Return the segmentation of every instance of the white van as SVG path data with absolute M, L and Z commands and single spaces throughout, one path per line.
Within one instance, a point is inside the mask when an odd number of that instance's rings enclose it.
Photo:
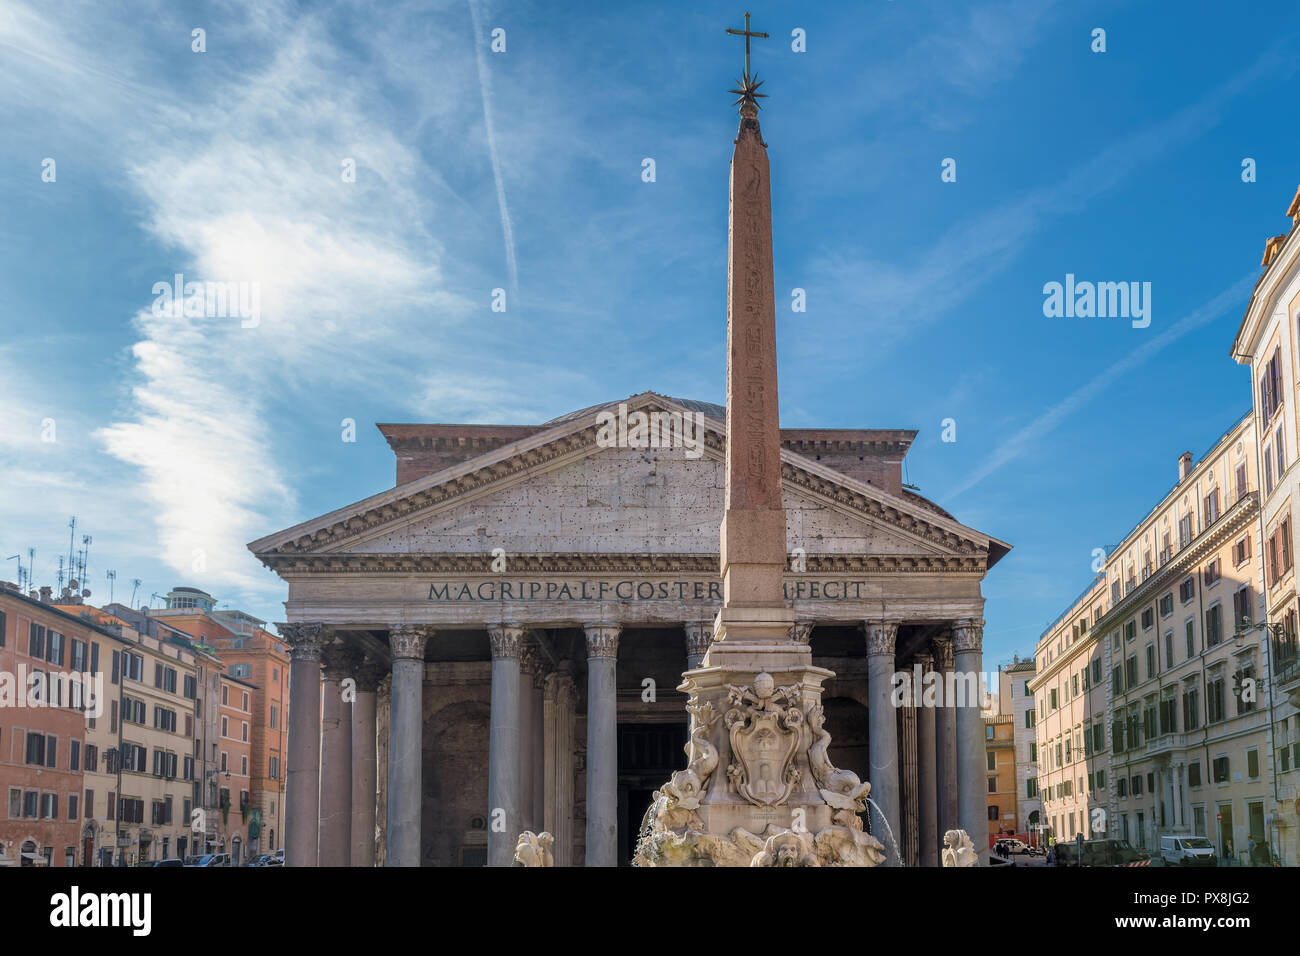
M 1207 838 L 1198 836 L 1161 836 L 1160 841 L 1160 851 L 1162 860 L 1165 865 L 1194 865 L 1217 866 L 1217 856 L 1214 846 Z

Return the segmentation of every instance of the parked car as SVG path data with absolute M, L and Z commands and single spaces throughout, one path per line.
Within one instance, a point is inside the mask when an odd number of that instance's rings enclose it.
M 1007 853 L 1018 855 L 1031 853 L 1031 849 L 1026 843 L 1014 838 L 1002 838 L 997 840 L 994 850 L 1004 849 Z
M 196 858 L 191 857 L 186 859 L 196 859 L 198 862 L 190 863 L 188 862 L 183 865 L 197 867 L 231 867 L 231 859 L 229 853 L 213 853 L 211 854 L 206 854 Z
M 263 854 L 248 864 L 249 866 L 254 867 L 283 866 L 283 857 L 272 854 Z
M 1160 837 L 1160 855 L 1164 865 L 1177 866 L 1218 866 L 1217 853 L 1212 843 L 1206 837 L 1178 836 L 1167 836 Z
M 1055 866 L 1071 866 L 1102 867 L 1127 866 L 1150 860 L 1150 855 L 1145 850 L 1135 849 L 1126 840 L 1112 839 L 1096 839 L 1083 842 L 1082 860 L 1080 860 L 1075 842 L 1065 841 L 1054 844 L 1048 854 L 1048 864 Z
M 168 858 L 156 862 L 155 866 L 168 868 L 175 867 L 181 867 L 184 865 L 182 860 L 178 858 Z

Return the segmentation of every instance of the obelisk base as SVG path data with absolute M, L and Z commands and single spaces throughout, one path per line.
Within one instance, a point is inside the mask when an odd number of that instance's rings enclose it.
M 834 768 L 827 755 L 831 737 L 824 728 L 821 698 L 823 683 L 835 674 L 812 664 L 809 646 L 794 642 L 757 639 L 751 627 L 767 634 L 783 609 L 725 609 L 719 620 L 730 614 L 732 642 L 716 641 L 707 652 L 704 666 L 685 672 L 680 690 L 688 694 L 691 729 L 687 770 L 678 771 L 659 792 L 643 826 L 634 862 L 643 866 L 873 866 L 884 860 L 883 846 L 862 828 L 861 814 L 869 788 L 852 773 Z

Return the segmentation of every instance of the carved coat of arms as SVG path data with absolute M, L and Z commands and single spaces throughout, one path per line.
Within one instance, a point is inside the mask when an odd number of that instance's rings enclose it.
M 762 672 L 755 679 L 752 687 L 728 685 L 728 702 L 733 705 L 725 715 L 734 762 L 728 767 L 728 775 L 736 789 L 747 801 L 758 806 L 777 806 L 786 802 L 799 780 L 799 772 L 793 763 L 801 736 L 800 690 L 797 686 L 775 688 L 772 676 Z

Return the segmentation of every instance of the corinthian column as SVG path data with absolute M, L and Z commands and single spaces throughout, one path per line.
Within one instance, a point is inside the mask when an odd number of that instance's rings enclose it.
M 546 802 L 545 829 L 555 837 L 553 851 L 555 866 L 572 866 L 574 835 L 573 821 L 574 803 L 574 729 L 576 689 L 572 675 L 564 671 L 556 671 L 545 677 L 546 743 L 547 760 L 545 774 Z
M 285 863 L 293 867 L 316 866 L 319 825 L 320 719 L 320 684 L 322 647 L 325 637 L 324 625 L 317 623 L 286 623 L 276 626 L 290 646 L 290 699 L 288 749 L 286 769 Z
M 919 841 L 920 865 L 924 867 L 935 867 L 939 865 L 936 769 L 936 727 L 934 702 L 927 703 L 922 685 L 921 705 L 917 710 L 918 727 L 917 734 L 917 748 L 920 837 Z M 929 653 L 920 653 L 913 660 L 921 666 L 923 676 L 934 672 L 934 659 Z
M 692 670 L 700 667 L 704 656 L 708 649 L 713 637 L 713 621 L 694 621 L 684 624 L 686 644 L 686 670 Z
M 584 626 L 588 652 L 586 849 L 586 866 L 617 866 L 617 737 L 616 658 L 621 625 L 595 622 Z
M 543 821 L 535 815 L 538 770 L 542 767 L 543 755 L 537 741 L 543 729 L 539 724 L 540 694 L 536 680 L 540 675 L 542 664 L 537 646 L 526 639 L 521 645 L 519 660 L 520 712 L 519 723 L 520 745 L 520 830 L 541 831 Z
M 342 680 L 352 676 L 359 661 L 359 655 L 339 643 L 326 646 L 323 653 L 324 677 L 322 688 L 322 718 L 320 824 L 318 860 L 320 866 L 337 867 L 347 866 L 350 861 L 351 797 L 353 778 L 351 744 L 352 701 L 343 699 Z
M 878 816 L 883 819 L 882 832 L 876 834 L 886 848 L 886 865 L 894 866 L 901 865 L 894 848 L 900 838 L 900 801 L 898 757 L 897 714 L 891 699 L 895 667 L 895 647 L 898 623 L 881 621 L 865 623 L 868 660 L 870 795 L 878 808 Z
M 492 656 L 490 701 L 488 866 L 510 867 L 520 831 L 521 796 L 520 787 L 520 652 L 526 628 L 516 624 L 495 624 L 488 628 Z
M 425 645 L 432 633 L 430 628 L 412 625 L 397 625 L 389 631 L 392 664 L 387 823 L 387 867 L 416 867 L 421 865 L 423 678 Z
M 958 811 L 956 712 L 949 695 L 951 689 L 954 663 L 952 637 L 948 635 L 932 638 L 932 645 L 935 656 L 937 682 L 941 692 L 937 699 L 935 718 L 935 733 L 938 830 L 941 834 L 959 828 Z
M 988 865 L 988 833 L 985 740 L 979 677 L 982 671 L 982 635 L 983 621 L 978 619 L 964 619 L 956 622 L 954 629 L 954 665 L 956 674 L 967 690 L 956 712 L 958 799 L 958 816 L 961 829 L 965 830 L 979 853 L 981 865 Z
M 376 859 L 377 750 L 377 688 L 387 669 L 381 662 L 367 658 L 358 668 L 356 674 L 356 696 L 353 706 L 352 747 L 353 772 L 352 785 L 352 814 L 350 848 L 350 865 L 356 867 L 374 867 Z
M 919 818 L 917 712 L 911 698 L 905 698 L 899 711 L 900 741 L 901 793 L 902 798 L 901 813 L 903 827 L 901 844 L 905 863 L 909 868 L 919 865 L 920 856 L 919 841 L 920 822 Z

